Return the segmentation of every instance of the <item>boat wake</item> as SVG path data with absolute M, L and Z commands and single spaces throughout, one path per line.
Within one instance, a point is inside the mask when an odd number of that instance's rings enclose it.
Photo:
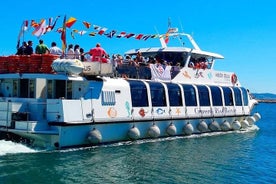
M 24 145 L 19 143 L 15 143 L 11 141 L 0 140 L 0 156 L 6 155 L 9 154 L 27 153 L 32 153 L 37 152 L 37 151 L 28 147 Z

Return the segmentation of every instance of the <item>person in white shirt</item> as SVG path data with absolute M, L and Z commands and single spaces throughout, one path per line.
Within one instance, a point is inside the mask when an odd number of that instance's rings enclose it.
M 56 42 L 52 42 L 51 44 L 51 48 L 49 50 L 50 54 L 58 55 L 62 55 L 62 50 L 58 47 L 57 46 Z
M 80 61 L 81 57 L 80 59 L 81 54 L 80 51 L 80 47 L 77 43 L 74 47 L 74 49 L 75 59 L 79 59 Z
M 73 48 L 73 44 L 69 44 L 67 52 L 67 59 L 75 59 L 75 53 Z

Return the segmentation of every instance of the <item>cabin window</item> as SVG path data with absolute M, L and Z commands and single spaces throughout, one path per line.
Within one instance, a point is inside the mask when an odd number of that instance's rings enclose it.
M 35 80 L 31 79 L 29 81 L 29 98 L 34 98 L 35 96 Z
M 197 106 L 196 94 L 195 89 L 192 85 L 183 85 L 185 100 L 186 107 L 187 106 Z
M 234 105 L 233 102 L 232 90 L 228 87 L 222 87 L 224 95 L 224 98 L 225 106 L 233 106 Z
M 176 84 L 172 83 L 167 83 L 168 92 L 169 98 L 170 106 L 183 106 L 182 98 L 181 93 L 180 87 Z
M 235 105 L 238 106 L 242 106 L 242 98 L 240 89 L 236 87 L 233 88 L 235 99 Z
M 135 107 L 145 107 L 149 105 L 148 102 L 148 98 L 146 85 L 143 82 L 139 81 L 128 81 L 130 85 L 131 98 L 132 102 L 132 106 Z
M 22 98 L 28 98 L 29 83 L 29 80 L 27 79 L 20 79 L 20 93 L 19 94 L 21 95 L 18 95 Z
M 72 81 L 67 81 L 67 87 L 66 85 L 67 93 L 66 98 L 68 99 L 72 99 Z
M 18 97 L 18 80 L 13 80 L 13 89 L 12 96 L 14 97 Z
M 206 86 L 202 86 L 201 85 L 197 86 L 199 97 L 199 102 L 200 106 L 210 106 L 210 101 L 208 88 Z
M 222 100 L 222 94 L 220 88 L 216 86 L 211 86 L 210 88 L 212 96 L 212 100 L 213 106 L 221 106 L 223 105 Z
M 103 91 L 101 97 L 102 95 L 102 105 L 104 106 L 108 106 L 115 105 L 116 101 L 115 100 L 115 91 Z
M 242 92 L 243 100 L 244 105 L 243 103 L 244 106 L 248 106 L 248 92 L 245 88 L 241 88 Z
M 152 105 L 153 107 L 157 107 L 166 106 L 166 102 L 165 91 L 164 87 L 161 83 L 153 82 L 149 82 L 150 87 L 150 91 L 151 95 Z
M 48 80 L 47 83 L 47 98 L 52 99 L 53 97 L 53 80 Z
M 64 80 L 55 80 L 55 88 L 54 86 L 55 90 L 55 98 L 66 98 L 66 81 Z
M 34 87 L 35 88 L 34 84 L 35 84 L 34 80 L 25 79 L 21 79 L 19 80 L 20 84 L 19 86 L 20 90 L 20 94 L 19 92 L 20 95 L 18 95 L 22 98 L 34 98 L 34 89 L 35 91 Z

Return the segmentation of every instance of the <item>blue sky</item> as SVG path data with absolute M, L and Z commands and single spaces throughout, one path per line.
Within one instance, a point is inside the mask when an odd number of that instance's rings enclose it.
M 15 53 L 17 38 L 21 24 L 25 20 L 34 20 L 39 21 L 43 18 L 55 17 L 59 15 L 70 17 L 74 17 L 78 20 L 71 28 L 80 30 L 84 29 L 81 22 L 87 21 L 93 24 L 108 28 L 107 32 L 112 29 L 129 32 L 146 34 L 165 33 L 168 25 L 168 18 L 170 18 L 172 27 L 177 27 L 192 35 L 202 50 L 219 53 L 226 58 L 222 60 L 217 60 L 215 69 L 225 71 L 231 71 L 236 73 L 241 83 L 252 92 L 263 92 L 276 93 L 275 71 L 276 65 L 276 13 L 275 9 L 276 5 L 276 1 L 268 0 L 242 0 L 238 1 L 204 0 L 177 0 L 167 1 L 144 0 L 134 1 L 130 0 L 126 1 L 116 1 L 108 0 L 104 1 L 88 0 L 75 1 L 69 0 L 55 0 L 39 1 L 35 0 L 21 1 L 16 1 L 10 0 L 1 2 L 0 15 L 2 23 L 0 31 L 0 55 L 6 55 Z M 156 38 L 145 41 L 132 39 L 124 39 L 108 38 L 104 36 L 99 36 L 91 37 L 87 35 L 79 36 L 77 34 L 73 40 L 69 34 L 67 34 L 67 43 L 78 44 L 87 51 L 94 46 L 99 41 L 109 54 L 122 53 L 133 48 L 159 46 L 159 42 Z M 41 37 L 49 47 L 52 41 L 56 41 L 59 46 L 61 46 L 60 35 L 54 31 Z M 32 35 L 30 30 L 24 35 L 25 40 L 33 40 L 35 46 L 39 39 Z M 58 20 L 56 28 L 61 26 L 63 17 Z M 174 42 L 170 41 L 169 46 Z M 189 46 L 187 42 L 185 46 Z

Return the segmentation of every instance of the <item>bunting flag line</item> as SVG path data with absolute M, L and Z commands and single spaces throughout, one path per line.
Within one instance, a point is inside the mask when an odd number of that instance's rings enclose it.
M 80 21 L 80 24 L 76 24 L 77 20 L 76 18 L 72 17 L 68 19 L 65 18 L 63 21 L 62 26 L 56 29 L 56 32 L 61 33 L 61 38 L 63 47 L 66 48 L 66 29 L 69 29 L 72 38 L 75 39 L 76 33 L 81 36 L 85 35 L 88 29 L 92 27 L 94 31 L 89 32 L 87 35 L 93 37 L 98 35 L 105 36 L 108 38 L 125 38 L 127 39 L 132 38 L 138 40 L 143 40 L 145 41 L 149 39 L 154 39 L 162 37 L 165 39 L 165 43 L 168 44 L 170 35 L 178 32 L 178 28 L 173 28 L 168 25 L 167 31 L 163 34 L 149 34 L 139 33 L 139 34 L 126 31 L 119 31 L 115 29 L 111 29 L 108 32 L 109 28 L 99 25 L 92 24 L 86 20 Z M 54 20 L 51 16 L 51 18 L 44 18 L 39 22 L 35 20 L 27 20 L 23 22 L 21 27 L 19 37 L 18 35 L 19 40 L 21 36 L 27 29 L 32 28 L 34 29 L 32 35 L 39 37 L 42 36 L 51 31 L 55 28 L 60 17 L 61 16 L 57 16 Z M 77 26 L 82 26 L 82 28 Z

